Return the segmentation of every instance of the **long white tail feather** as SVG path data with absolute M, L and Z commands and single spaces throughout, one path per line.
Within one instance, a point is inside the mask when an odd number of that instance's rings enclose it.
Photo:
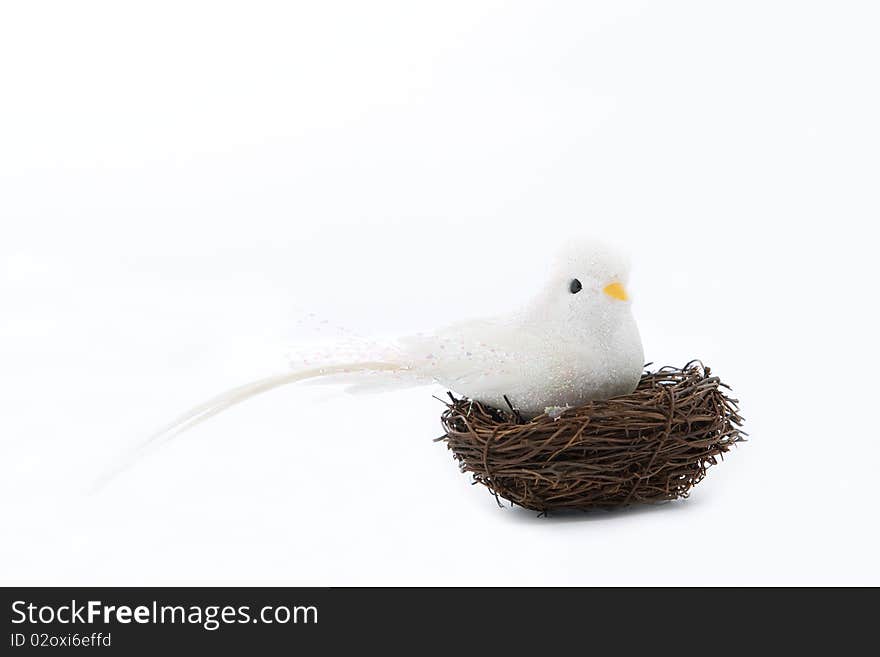
M 95 489 L 103 487 L 115 477 L 135 464 L 153 448 L 157 448 L 171 439 L 222 412 L 253 397 L 284 385 L 325 376 L 337 376 L 352 373 L 395 371 L 406 371 L 406 367 L 398 364 L 381 361 L 356 363 L 337 364 L 300 370 L 274 375 L 239 386 L 214 397 L 191 409 L 154 433 L 130 450 L 127 456 L 115 467 L 103 475 L 96 483 Z

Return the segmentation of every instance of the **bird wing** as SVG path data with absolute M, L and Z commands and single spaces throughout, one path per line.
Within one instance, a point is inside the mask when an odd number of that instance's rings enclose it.
M 437 381 L 455 390 L 458 383 L 470 387 L 484 380 L 494 386 L 505 386 L 505 381 L 515 382 L 520 373 L 525 354 L 538 354 L 546 347 L 546 341 L 527 328 L 526 324 L 508 319 L 483 319 L 457 323 L 429 335 L 416 335 L 399 340 L 400 351 L 406 356 L 406 362 L 412 369 L 429 375 Z
M 383 360 L 401 365 L 400 370 L 333 374 L 310 380 L 311 384 L 344 384 L 347 392 L 377 392 L 433 383 L 439 383 L 460 394 L 472 394 L 477 391 L 512 390 L 521 377 L 525 354 L 537 354 L 541 344 L 546 342 L 530 331 L 520 322 L 505 318 L 463 321 L 429 334 L 418 334 L 401 338 L 376 351 L 374 345 L 363 354 L 381 354 Z M 319 359 L 325 363 L 330 356 L 324 352 Z

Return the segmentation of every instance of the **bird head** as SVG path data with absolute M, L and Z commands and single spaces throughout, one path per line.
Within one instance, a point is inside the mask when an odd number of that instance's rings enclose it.
M 561 324 L 569 330 L 576 324 L 585 330 L 600 330 L 600 326 L 605 325 L 610 331 L 620 321 L 631 316 L 631 304 L 628 287 L 629 277 L 629 261 L 622 253 L 606 244 L 591 240 L 572 241 L 558 252 L 550 268 L 546 284 L 531 306 L 532 316 L 537 321 Z
M 549 293 L 561 300 L 564 305 L 575 308 L 586 306 L 611 308 L 628 306 L 630 300 L 627 288 L 630 266 L 627 258 L 609 245 L 594 241 L 582 241 L 569 244 L 558 253 L 551 271 Z

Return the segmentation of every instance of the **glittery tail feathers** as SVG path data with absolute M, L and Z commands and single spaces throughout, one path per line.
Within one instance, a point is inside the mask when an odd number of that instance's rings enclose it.
M 232 389 L 214 397 L 191 409 L 157 431 L 130 451 L 128 457 L 96 482 L 96 488 L 102 487 L 116 476 L 133 465 L 152 449 L 157 448 L 171 439 L 222 412 L 253 397 L 282 386 L 298 382 L 325 377 L 336 379 L 350 374 L 361 373 L 386 372 L 390 373 L 407 371 L 405 367 L 394 363 L 379 361 L 357 363 L 337 364 L 293 371 L 264 378 Z

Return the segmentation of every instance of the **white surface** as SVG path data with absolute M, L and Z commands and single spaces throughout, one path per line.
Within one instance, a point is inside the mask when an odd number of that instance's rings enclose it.
M 876 80 L 878 10 L 872 3 L 601 3 L 327 4 L 308 9 L 250 3 L 152 4 L 139 11 L 115 3 L 5 3 L 0 11 L 0 502 L 2 584 L 880 584 L 875 370 L 880 97 Z M 283 345 L 341 324 L 366 335 L 404 333 L 511 307 L 533 284 L 545 249 L 586 231 L 627 244 L 635 266 L 631 288 L 648 359 L 666 365 L 700 357 L 736 389 L 751 436 L 683 502 L 647 509 L 539 519 L 532 512 L 502 508 L 459 472 L 438 436 L 440 407 L 428 388 L 356 398 L 322 387 L 283 388 L 208 422 L 160 451 L 95 497 L 84 492 L 95 475 L 126 447 L 196 401 L 283 366 Z

